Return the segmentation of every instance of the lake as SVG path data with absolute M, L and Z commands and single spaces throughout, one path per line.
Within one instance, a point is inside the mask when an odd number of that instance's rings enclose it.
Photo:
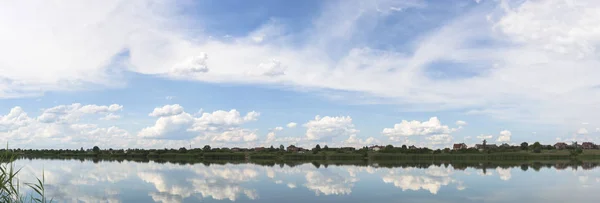
M 472 164 L 468 167 L 449 164 L 438 164 L 434 165 L 426 163 L 380 167 L 375 164 L 359 166 L 353 165 L 328 165 L 307 163 L 295 165 L 276 164 L 268 166 L 248 163 L 232 164 L 183 164 L 123 161 L 98 161 L 22 159 L 15 161 L 15 165 L 22 168 L 21 179 L 27 182 L 32 182 L 31 174 L 41 177 L 43 168 L 45 176 L 47 195 L 60 202 L 246 202 L 285 203 L 352 202 L 487 202 L 600 202 L 600 168 L 596 167 L 551 164 L 500 166 Z

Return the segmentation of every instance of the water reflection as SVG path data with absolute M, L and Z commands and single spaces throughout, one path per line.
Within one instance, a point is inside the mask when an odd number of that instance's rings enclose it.
M 524 187 L 531 183 L 542 184 L 551 178 L 560 178 L 565 187 L 600 189 L 600 170 L 593 169 L 600 165 L 592 162 L 526 163 L 499 164 L 489 163 L 388 163 L 337 164 L 311 163 L 189 163 L 183 162 L 171 163 L 145 160 L 137 161 L 117 160 L 109 161 L 23 159 L 16 162 L 17 166 L 23 166 L 21 177 L 26 182 L 34 181 L 29 173 L 40 177 L 43 169 L 47 185 L 47 194 L 60 202 L 233 202 L 280 202 L 289 197 L 303 196 L 304 201 L 290 200 L 286 202 L 304 202 L 309 200 L 335 201 L 339 198 L 352 197 L 344 202 L 360 202 L 366 198 L 377 198 L 382 201 L 390 200 L 404 194 L 416 195 L 414 199 L 425 200 L 439 200 L 440 196 L 453 196 L 457 201 L 448 200 L 445 202 L 462 202 L 477 201 L 477 196 L 490 195 L 500 189 Z M 489 202 L 502 202 L 509 200 L 498 197 L 497 201 Z M 485 184 L 489 189 L 481 188 Z

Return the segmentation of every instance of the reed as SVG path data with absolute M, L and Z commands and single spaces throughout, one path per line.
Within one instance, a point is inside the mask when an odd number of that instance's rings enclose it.
M 15 155 L 8 150 L 4 150 L 6 151 L 0 155 L 0 202 L 11 203 L 24 203 L 28 202 L 33 203 L 43 203 L 52 202 L 52 199 L 49 200 L 46 198 L 44 184 L 44 175 L 42 172 L 42 179 L 36 178 L 37 182 L 33 183 L 25 183 L 23 184 L 33 191 L 29 193 L 24 193 L 21 189 L 21 183 L 18 177 L 18 175 L 21 169 L 16 169 L 14 165 Z

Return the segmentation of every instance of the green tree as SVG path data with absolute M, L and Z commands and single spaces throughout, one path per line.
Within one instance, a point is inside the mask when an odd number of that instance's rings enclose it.
M 100 148 L 98 146 L 94 146 L 92 150 L 95 154 L 96 153 L 100 152 Z
M 284 145 L 280 145 L 279 148 L 280 151 L 285 151 L 285 149 Z
M 206 145 L 203 147 L 203 151 L 210 151 L 211 149 L 210 145 Z
M 528 150 L 528 146 L 529 146 L 527 142 L 523 142 L 523 144 L 522 142 L 520 146 L 522 150 Z
M 324 151 L 328 151 L 329 149 L 329 148 L 326 144 L 323 148 Z
M 541 153 L 542 146 L 539 142 L 535 142 L 531 147 L 533 148 L 533 152 L 536 153 Z
M 179 152 L 184 153 L 188 152 L 186 151 L 188 150 L 184 147 L 180 147 L 182 148 L 179 148 Z
M 406 151 L 407 147 L 406 145 L 402 145 L 401 147 L 404 151 L 405 149 Z

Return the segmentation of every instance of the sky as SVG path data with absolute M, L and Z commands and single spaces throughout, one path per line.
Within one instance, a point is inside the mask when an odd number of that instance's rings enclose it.
M 600 2 L 593 0 L 547 0 L 543 1 L 477 0 L 452 1 L 388 0 L 359 1 L 349 0 L 316 1 L 152 0 L 110 0 L 94 2 L 26 0 L 6 2 L 0 9 L 0 134 L 0 140 L 13 148 L 153 148 L 259 146 L 295 145 L 312 147 L 318 144 L 331 146 L 414 145 L 441 148 L 464 142 L 470 145 L 482 142 L 515 144 L 538 141 L 545 143 L 580 141 L 600 142 L 600 51 Z

